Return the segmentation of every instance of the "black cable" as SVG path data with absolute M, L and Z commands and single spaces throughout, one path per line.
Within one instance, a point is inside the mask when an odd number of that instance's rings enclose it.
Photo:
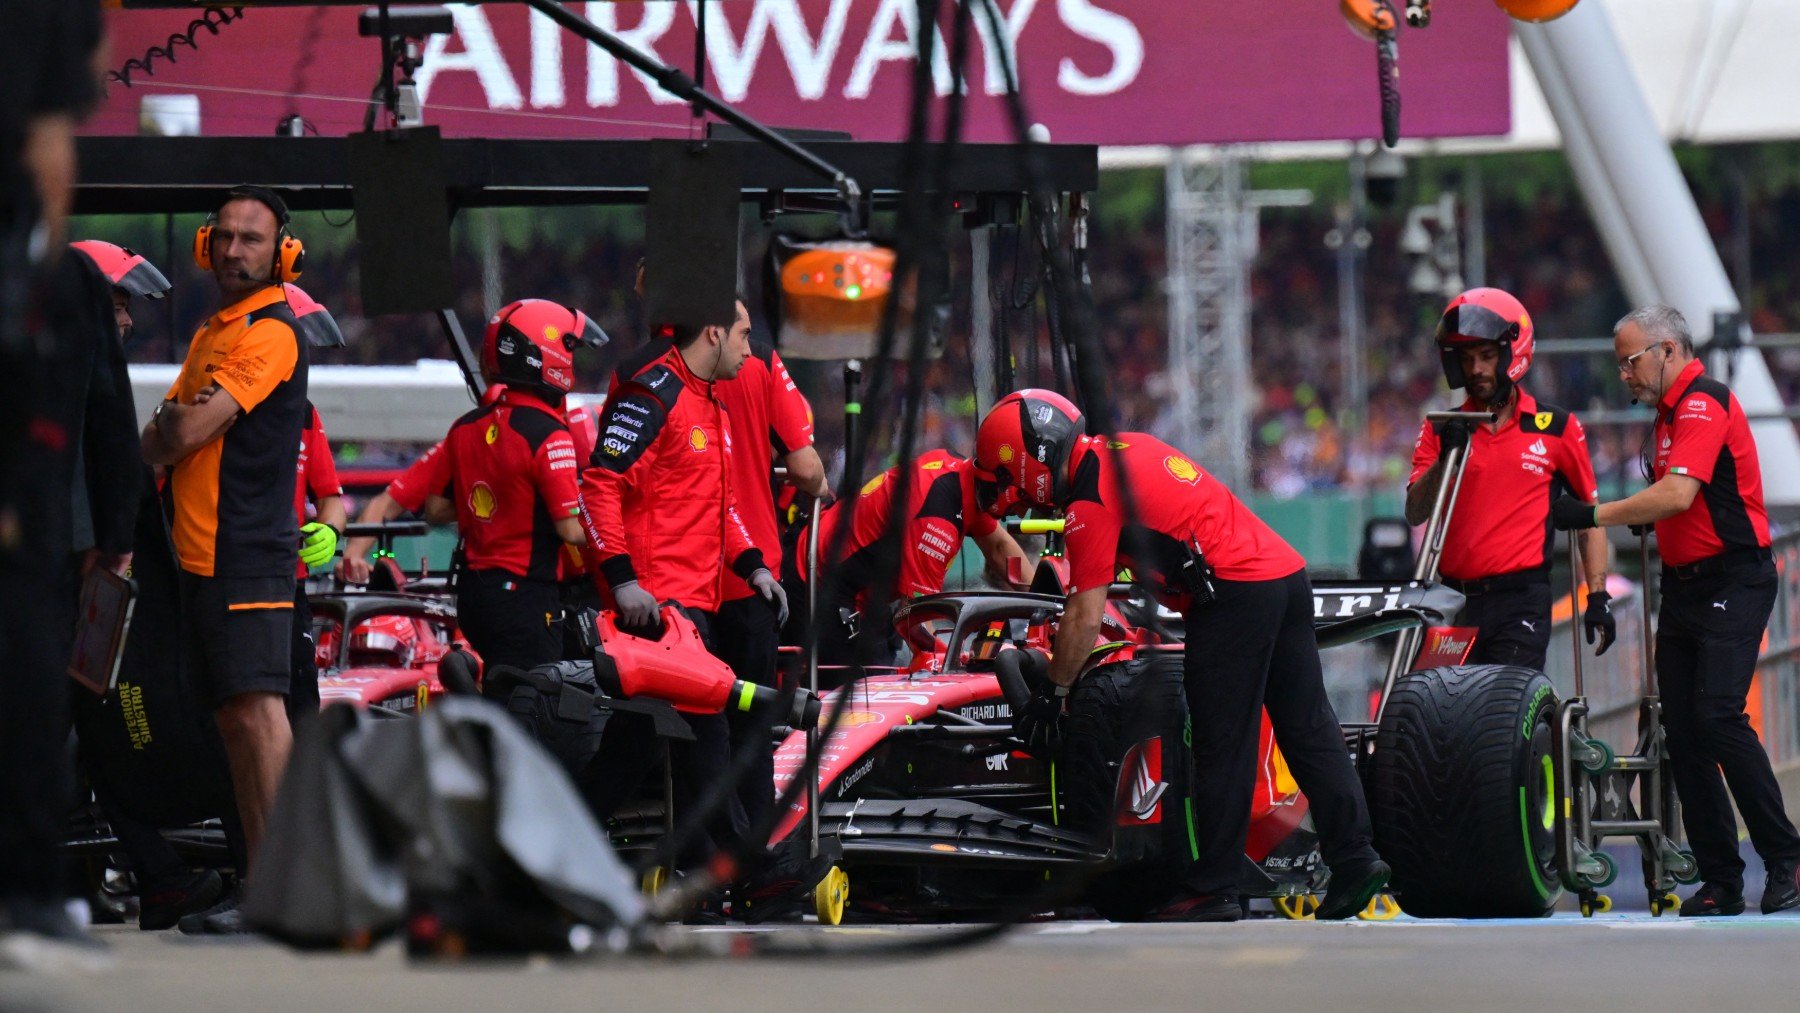
M 118 82 L 129 88 L 135 86 L 132 78 L 133 72 L 140 72 L 147 77 L 154 77 L 157 59 L 172 64 L 178 63 L 177 52 L 182 46 L 198 52 L 198 37 L 202 30 L 218 36 L 221 28 L 245 17 L 243 6 L 230 7 L 214 6 L 205 9 L 199 17 L 191 21 L 183 31 L 171 34 L 162 45 L 149 47 L 141 57 L 128 60 L 119 70 L 107 72 L 107 80 Z

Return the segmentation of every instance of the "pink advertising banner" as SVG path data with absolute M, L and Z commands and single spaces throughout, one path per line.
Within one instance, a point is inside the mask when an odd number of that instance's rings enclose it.
M 967 83 L 969 140 L 1009 140 L 998 54 L 1001 44 L 1015 50 L 1031 113 L 1059 143 L 1172 144 L 1361 138 L 1379 135 L 1374 46 L 1347 30 L 1331 0 L 1002 0 L 1003 30 L 992 34 L 978 16 Z M 572 8 L 644 50 L 693 74 L 697 19 L 706 19 L 706 87 L 771 125 L 848 131 L 862 141 L 903 138 L 917 28 L 912 0 L 661 0 L 647 3 L 570 3 Z M 622 138 L 684 135 L 690 128 L 689 111 L 639 75 L 520 4 L 452 5 L 457 32 L 430 40 L 418 78 L 428 121 L 449 135 L 515 138 Z M 147 105 L 190 122 L 197 99 L 199 132 L 213 136 L 271 134 L 281 118 L 296 111 L 326 136 L 358 130 L 379 66 L 378 44 L 357 36 L 357 7 L 248 7 L 239 21 L 196 33 L 196 48 L 179 47 L 177 63 L 153 60 L 154 76 L 135 71 L 129 88 L 114 83 L 88 134 L 137 134 Z M 1508 20 L 1491 4 L 1472 1 L 1443 6 L 1432 28 L 1402 36 L 1403 132 L 1410 137 L 1497 135 L 1509 131 Z M 189 27 L 193 11 L 141 10 L 109 13 L 115 68 Z M 934 83 L 940 95 L 950 91 L 948 16 L 940 27 Z

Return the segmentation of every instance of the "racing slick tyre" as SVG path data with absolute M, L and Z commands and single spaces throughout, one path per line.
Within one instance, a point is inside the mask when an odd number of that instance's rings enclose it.
M 1517 666 L 1452 666 L 1409 674 L 1395 684 L 1377 735 L 1370 802 L 1377 850 L 1393 869 L 1392 885 L 1407 913 L 1422 917 L 1532 917 L 1550 914 L 1562 892 L 1555 856 L 1554 774 L 1557 700 L 1550 680 L 1541 672 Z

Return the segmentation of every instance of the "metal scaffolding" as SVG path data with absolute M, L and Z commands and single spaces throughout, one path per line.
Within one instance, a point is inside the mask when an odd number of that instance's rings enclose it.
M 1257 246 L 1256 214 L 1246 203 L 1242 161 L 1231 148 L 1200 155 L 1191 149 L 1172 153 L 1166 169 L 1167 220 L 1168 374 L 1172 389 L 1173 416 L 1164 433 L 1218 479 L 1233 488 L 1246 489 L 1250 475 L 1248 451 L 1250 417 L 1254 392 L 1249 372 L 1250 270 Z

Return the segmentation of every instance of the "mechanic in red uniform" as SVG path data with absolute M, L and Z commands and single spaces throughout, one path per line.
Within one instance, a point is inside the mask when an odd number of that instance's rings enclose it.
M 1262 711 L 1266 707 L 1279 746 L 1311 807 L 1331 881 L 1317 918 L 1340 919 L 1355 915 L 1385 885 L 1391 870 L 1375 853 L 1365 796 L 1325 692 L 1313 627 L 1313 597 L 1303 558 L 1226 489 L 1178 450 L 1144 433 L 1084 436 L 1085 418 L 1071 402 L 1052 391 L 1028 389 L 1001 398 L 980 425 L 974 469 L 976 494 L 983 509 L 995 518 L 1030 507 L 1063 511 L 1070 586 L 1046 680 L 1015 722 L 1018 734 L 1034 747 L 1055 751 L 1064 703 L 1098 635 L 1109 586 L 1120 567 L 1128 567 L 1186 619 L 1185 688 L 1193 729 L 1192 809 L 1208 819 L 1190 827 L 1193 854 L 1176 897 L 1152 916 L 1164 920 L 1231 921 L 1241 917 L 1238 874 L 1244 860 Z
M 821 501 L 829 492 L 823 463 L 813 443 L 813 411 L 773 347 L 752 339 L 751 353 L 735 377 L 716 383 L 715 392 L 726 413 L 731 440 L 730 477 L 739 516 L 755 545 L 763 547 L 765 564 L 772 573 L 782 573 L 782 542 L 776 514 L 773 467 L 777 453 L 787 470 L 786 483 Z M 719 653 L 741 681 L 762 685 L 777 686 L 777 662 L 782 627 L 762 596 L 736 573 L 727 569 L 712 634 Z M 740 783 L 738 794 L 749 825 L 755 825 L 771 807 L 773 796 L 773 743 L 770 723 L 754 714 L 734 711 L 729 719 L 734 754 L 753 738 L 766 745 Z
M 1680 906 L 1682 916 L 1738 915 L 1746 909 L 1734 803 L 1768 872 L 1760 909 L 1766 914 L 1800 907 L 1800 839 L 1790 821 L 1767 754 L 1746 714 L 1747 697 L 1778 588 L 1755 441 L 1742 407 L 1727 387 L 1704 373 L 1683 314 L 1669 306 L 1653 305 L 1628 313 L 1613 330 L 1620 375 L 1638 402 L 1654 405 L 1653 456 L 1645 464 L 1649 487 L 1623 500 L 1598 505 L 1565 496 L 1553 505 L 1556 526 L 1565 529 L 1654 524 L 1663 565 L 1655 655 L 1669 754 L 1689 841 L 1698 861 L 1703 885 Z
M 304 581 L 312 570 L 330 563 L 347 521 L 343 493 L 326 433 L 316 407 L 308 403 L 309 417 L 304 430 L 297 461 L 294 506 L 302 540 L 297 568 L 292 662 L 294 677 L 287 699 L 290 722 L 295 724 L 319 710 L 317 660 L 309 599 Z M 310 503 L 313 515 L 308 517 Z
M 583 314 L 548 300 L 527 299 L 506 306 L 489 321 L 483 344 L 483 372 L 506 386 L 495 399 L 458 419 L 441 445 L 419 463 L 427 517 L 454 507 L 465 558 L 457 582 L 459 625 L 487 669 L 500 664 L 528 669 L 562 657 L 559 580 L 565 546 L 583 542 L 577 451 L 564 421 L 562 401 L 573 385 L 573 349 L 605 340 Z
M 1028 558 L 1009 533 L 976 505 L 974 473 L 969 462 L 940 448 L 923 453 L 912 462 L 898 571 L 888 598 L 894 603 L 941 591 L 952 560 L 961 550 L 965 537 L 974 538 L 983 555 L 988 580 L 1005 587 L 1009 558 Z M 867 482 L 852 499 L 832 506 L 821 515 L 820 552 L 830 552 L 838 537 L 837 528 L 848 518 L 849 525 L 832 578 L 820 593 L 819 648 L 821 664 L 844 667 L 873 656 L 853 649 L 850 626 L 840 620 L 844 615 L 865 615 L 874 602 L 870 590 L 878 568 L 877 547 L 891 524 L 900 471 L 896 465 Z M 804 595 L 804 548 L 811 533 L 803 528 L 787 573 L 792 587 Z M 858 633 L 880 640 L 892 632 L 884 627 L 885 617 L 864 619 Z
M 782 623 L 787 617 L 786 596 L 737 512 L 732 484 L 730 428 L 717 388 L 738 375 L 751 354 L 748 310 L 740 300 L 730 325 L 674 328 L 669 343 L 653 342 L 618 369 L 619 380 L 604 410 L 600 441 L 581 480 L 590 550 L 600 577 L 613 596 L 622 627 L 655 630 L 660 603 L 673 602 L 691 618 L 714 654 L 720 653 L 712 624 L 722 602 L 727 569 L 743 579 Z M 676 754 L 677 813 L 693 805 L 702 787 L 727 775 L 730 735 L 723 715 L 685 715 L 697 740 Z M 608 771 L 610 784 L 590 787 L 589 802 L 603 817 L 637 786 L 648 751 L 609 731 L 590 769 Z M 714 846 L 725 847 L 740 838 L 748 822 L 735 796 L 707 827 Z M 700 852 L 689 852 L 686 861 L 704 858 Z
M 1439 322 L 1436 337 L 1447 382 L 1469 394 L 1455 411 L 1493 411 L 1498 421 L 1474 426 L 1460 421 L 1420 427 L 1405 507 L 1407 522 L 1416 525 L 1426 522 L 1441 483 L 1443 454 L 1452 447 L 1468 446 L 1463 483 L 1445 535 L 1441 564 L 1443 582 L 1468 597 L 1459 622 L 1479 629 L 1468 661 L 1473 664 L 1512 664 L 1542 670 L 1549 642 L 1552 595 L 1549 572 L 1555 557 L 1555 536 L 1549 522 L 1550 503 L 1568 491 L 1591 503 L 1598 495 L 1583 427 L 1572 412 L 1532 397 L 1520 383 L 1530 364 L 1534 347 L 1533 321 L 1516 298 L 1499 289 L 1477 287 L 1454 298 Z M 1609 547 L 1603 533 L 1594 530 L 1580 536 L 1580 555 L 1586 577 L 1587 601 L 1583 622 L 1588 642 L 1602 655 L 1617 636 L 1605 583 Z

